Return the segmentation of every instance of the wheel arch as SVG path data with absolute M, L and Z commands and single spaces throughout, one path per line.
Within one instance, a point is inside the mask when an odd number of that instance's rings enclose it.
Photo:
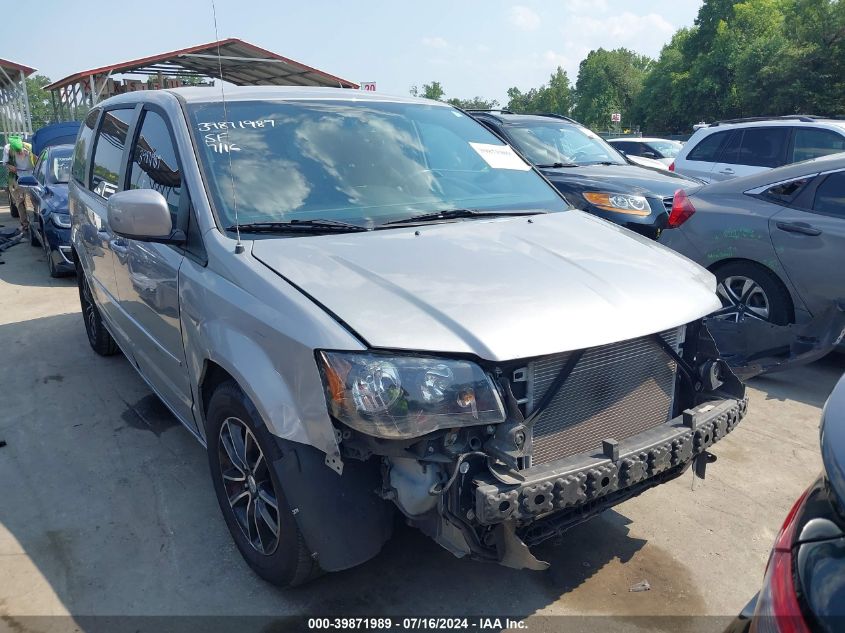
M 796 308 L 804 308 L 800 298 L 794 293 L 790 284 L 784 279 L 785 275 L 766 264 L 756 260 L 748 258 L 736 257 L 732 257 L 719 260 L 706 268 L 718 278 L 718 270 L 732 264 L 741 264 L 755 267 L 763 270 L 768 273 L 784 292 L 789 301 L 788 309 L 791 323 L 795 321 L 796 313 Z
M 393 506 L 373 492 L 381 485 L 381 473 L 378 462 L 351 461 L 345 465 L 341 476 L 326 466 L 324 453 L 312 445 L 275 436 L 274 440 L 281 451 L 281 457 L 272 463 L 300 530 L 314 558 L 324 571 L 338 571 L 359 565 L 377 555 L 392 533 Z M 207 412 L 214 389 L 227 381 L 233 381 L 253 403 L 260 417 L 265 417 L 242 381 L 223 365 L 211 359 L 206 359 L 199 389 L 207 440 L 210 447 L 215 439 L 208 436 Z M 337 521 L 338 516 L 343 516 L 346 521 Z M 264 419 L 255 422 L 267 424 Z

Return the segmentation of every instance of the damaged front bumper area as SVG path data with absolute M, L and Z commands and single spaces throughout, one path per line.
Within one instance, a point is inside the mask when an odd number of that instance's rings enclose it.
M 507 412 L 502 423 L 439 430 L 420 438 L 401 441 L 373 438 L 348 428 L 337 429 L 344 458 L 380 463 L 382 484 L 379 495 L 392 501 L 412 524 L 454 554 L 517 568 L 545 569 L 547 564 L 537 560 L 528 549 L 623 501 L 681 474 L 692 465 L 700 478 L 711 456 L 707 450 L 737 426 L 748 409 L 745 388 L 722 359 L 703 321 L 633 340 L 551 356 L 485 367 L 498 386 Z
M 620 442 L 606 442 L 604 455 L 577 456 L 523 472 L 524 481 L 516 484 L 506 484 L 489 474 L 475 477 L 469 486 L 474 490 L 474 515 L 479 524 L 489 526 L 512 520 L 518 526 L 515 532 L 528 545 L 535 545 L 620 502 L 681 474 L 698 458 L 707 459 L 706 450 L 734 429 L 744 416 L 747 408 L 747 398 L 703 404 L 685 411 L 671 421 Z

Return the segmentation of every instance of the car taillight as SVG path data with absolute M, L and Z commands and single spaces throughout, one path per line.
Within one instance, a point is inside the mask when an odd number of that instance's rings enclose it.
M 805 503 L 809 489 L 800 496 L 790 511 L 776 539 L 767 567 L 762 590 L 759 594 L 750 633 L 809 633 L 810 630 L 802 614 L 795 588 L 795 582 L 793 568 L 792 545 L 795 535 L 797 514 Z
M 696 210 L 686 193 L 681 188 L 674 193 L 672 208 L 668 220 L 668 228 L 676 228 L 680 226 L 690 218 L 694 214 Z
M 672 172 L 676 171 L 675 170 L 675 163 L 674 161 L 668 166 L 668 170 Z

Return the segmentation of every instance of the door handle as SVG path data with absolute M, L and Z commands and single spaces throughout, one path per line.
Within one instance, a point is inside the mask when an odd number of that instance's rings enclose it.
M 111 248 L 116 254 L 122 255 L 127 252 L 127 244 L 125 240 L 121 238 L 116 238 L 109 242 Z
M 733 169 L 728 167 L 720 171 L 719 173 L 726 175 L 731 175 L 735 173 Z
M 797 223 L 781 222 L 776 223 L 777 228 L 787 232 L 796 233 L 809 236 L 818 236 L 822 234 L 822 231 L 806 223 L 800 222 Z

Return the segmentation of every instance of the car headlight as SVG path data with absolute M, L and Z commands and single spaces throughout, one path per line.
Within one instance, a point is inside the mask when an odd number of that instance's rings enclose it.
M 366 352 L 337 352 L 321 351 L 317 356 L 324 384 L 329 411 L 338 420 L 358 431 L 373 436 L 392 439 L 418 437 L 439 429 L 503 422 L 505 418 L 504 407 L 491 379 L 477 364 L 468 361 L 416 356 L 399 356 Z
M 53 224 L 60 228 L 71 228 L 71 218 L 69 214 L 61 213 L 52 213 L 50 217 Z
M 640 216 L 646 216 L 651 213 L 651 209 L 646 198 L 642 196 L 599 192 L 586 192 L 582 194 L 588 202 L 604 210 Z

